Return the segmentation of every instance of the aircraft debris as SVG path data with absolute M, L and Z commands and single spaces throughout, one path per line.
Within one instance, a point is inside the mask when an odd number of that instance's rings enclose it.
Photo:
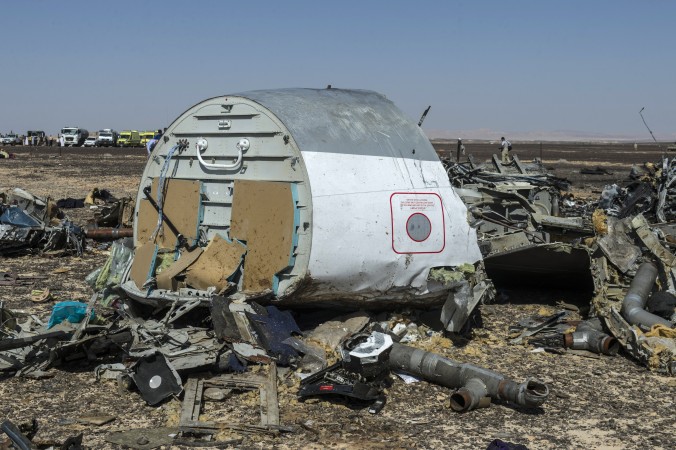
M 21 432 L 17 426 L 8 419 L 5 419 L 0 426 L 0 431 L 4 432 L 10 439 L 16 447 L 21 450 L 32 450 L 36 448 L 28 438 Z
M 1 195 L 2 203 L 0 207 L 0 255 L 12 255 L 37 252 L 54 256 L 69 255 L 81 255 L 84 247 L 84 234 L 81 228 L 76 226 L 61 214 L 50 199 L 42 199 L 18 188 L 15 189 Z
M 510 327 L 510 332 L 519 335 L 509 341 L 513 344 L 522 344 L 527 343 L 532 346 L 556 353 L 562 353 L 564 349 L 576 351 L 584 351 L 613 356 L 617 354 L 619 349 L 619 344 L 616 339 L 605 332 L 603 326 L 598 318 L 582 321 L 574 321 L 568 318 L 568 311 L 560 311 L 550 316 L 544 317 L 530 317 L 520 320 L 518 325 Z
M 486 448 L 486 450 L 528 450 L 527 446 L 520 444 L 516 444 L 511 442 L 507 442 L 499 439 L 494 439 Z
M 158 352 L 143 357 L 133 366 L 130 376 L 136 385 L 144 399 L 150 405 L 154 405 L 169 397 L 179 395 L 183 390 L 183 384 L 179 375 L 162 353 Z
M 385 405 L 384 389 L 390 384 L 388 363 L 393 341 L 391 336 L 378 332 L 369 333 L 358 333 L 349 338 L 341 347 L 341 355 L 342 361 L 334 364 L 303 379 L 298 394 L 301 399 L 318 395 L 344 396 L 370 402 L 369 412 L 374 414 L 380 411 Z
M 112 240 L 121 238 L 126 237 L 133 237 L 133 230 L 130 228 L 86 228 L 84 231 L 86 237 L 96 240 Z
M 31 274 L 16 274 L 12 272 L 0 272 L 0 286 L 22 286 L 34 284 L 38 280 L 43 280 L 48 277 L 43 275 Z
M 515 344 L 519 344 L 523 343 L 525 339 L 541 333 L 546 334 L 555 333 L 562 328 L 558 325 L 564 324 L 565 319 L 568 315 L 568 311 L 560 311 L 547 317 L 541 317 L 529 318 L 519 321 L 518 325 L 510 327 L 510 333 L 518 334 L 510 340 L 510 343 Z M 563 329 L 567 328 L 566 324 Z
M 391 368 L 403 371 L 456 390 L 451 394 L 450 405 L 454 411 L 463 412 L 490 405 L 490 399 L 503 400 L 522 406 L 530 408 L 541 406 L 547 399 L 549 392 L 547 385 L 537 379 L 531 379 L 519 384 L 497 373 L 487 369 L 464 363 L 458 363 L 434 353 L 395 343 L 392 348 L 389 363 Z
M 605 187 L 598 201 L 582 202 L 560 191 L 567 187 L 558 179 L 542 176 L 543 168 L 536 160 L 527 171 L 522 163 L 490 169 L 491 163 L 480 167 L 470 156 L 469 163 L 444 161 L 450 178 L 474 219 L 488 277 L 497 284 L 512 281 L 587 286 L 594 291 L 590 318 L 599 317 L 612 335 L 606 335 L 602 329 L 583 328 L 572 333 L 541 334 L 528 340 L 549 349 L 582 349 L 611 355 L 617 353 L 617 341 L 630 354 L 653 369 L 676 376 L 676 353 L 667 346 L 652 344 L 643 334 L 652 325 L 658 324 L 669 329 L 674 327 L 673 319 L 656 316 L 644 309 L 652 295 L 676 294 L 675 256 L 670 249 L 675 230 L 663 223 L 668 207 L 666 193 L 676 178 L 676 163 L 666 157 L 661 164 L 645 164 L 643 175 L 632 169 L 632 181 L 624 188 L 614 185 Z M 541 331 L 536 324 L 532 330 L 525 326 L 518 342 Z M 656 290 L 658 278 L 666 281 L 667 290 Z M 624 319 L 628 316 L 644 329 L 635 329 Z M 552 324 L 560 323 L 561 317 L 552 316 Z M 550 324 L 546 320 L 540 324 L 546 331 Z M 617 285 L 611 289 L 609 283 Z
M 285 426 L 280 424 L 279 409 L 277 391 L 277 371 L 275 363 L 270 363 L 268 367 L 268 375 L 254 375 L 250 373 L 238 375 L 232 374 L 221 375 L 210 379 L 200 380 L 193 378 L 189 379 L 185 387 L 186 391 L 182 405 L 179 429 L 185 433 L 204 434 L 209 431 L 214 432 L 221 429 L 228 429 L 248 433 L 270 433 L 274 434 L 293 431 L 292 427 Z M 236 424 L 219 421 L 200 422 L 202 406 L 202 401 L 205 397 L 204 392 L 211 388 L 227 389 L 234 391 L 258 391 L 260 400 L 260 424 Z
M 105 441 L 128 448 L 141 450 L 152 449 L 162 446 L 167 446 L 172 444 L 178 433 L 178 429 L 171 427 L 155 427 L 151 428 L 135 429 L 115 432 L 106 436 Z
M 549 174 L 539 161 L 527 164 L 514 155 L 513 163 L 504 167 L 496 158 L 483 165 L 435 160 L 425 139 L 382 95 L 332 89 L 330 93 L 298 90 L 257 92 L 206 100 L 187 111 L 170 128 L 149 159 L 139 188 L 133 236 L 112 242 L 107 263 L 86 278 L 95 293 L 89 302 L 56 303 L 49 320 L 10 309 L 0 302 L 0 373 L 29 377 L 48 377 L 55 367 L 75 361 L 94 363 L 96 380 L 115 380 L 153 406 L 182 397 L 180 424 L 162 431 L 134 430 L 109 437 L 110 441 L 138 448 L 160 445 L 217 445 L 219 441 L 190 440 L 189 436 L 214 436 L 224 429 L 248 434 L 294 432 L 295 428 L 281 423 L 277 388 L 280 377 L 300 399 L 346 397 L 366 403 L 374 415 L 384 408 L 392 374 L 429 381 L 450 389 L 449 406 L 458 413 L 487 406 L 496 399 L 525 408 L 541 408 L 549 397 L 549 384 L 530 377 L 520 384 L 490 369 L 449 359 L 428 344 L 466 333 L 474 324 L 483 304 L 495 300 L 495 284 L 511 281 L 584 286 L 593 296 L 590 308 L 562 304 L 562 310 L 520 320 L 511 330 L 510 343 L 558 352 L 590 352 L 600 359 L 616 355 L 621 348 L 647 367 L 665 374 L 676 375 L 676 255 L 676 227 L 659 219 L 670 217 L 674 166 L 669 160 L 647 168 L 625 187 L 609 185 L 598 200 L 584 201 L 564 192 L 569 182 Z M 11 225 L 12 234 L 32 230 L 7 251 L 60 251 L 77 255 L 73 236 L 57 241 L 49 202 L 16 189 L 3 204 L 1 225 Z M 318 148 L 316 131 L 288 108 L 288 103 L 316 100 L 311 112 L 328 123 L 335 118 L 337 98 L 383 115 L 382 123 L 349 111 L 349 125 L 338 120 L 335 139 Z M 241 423 L 202 417 L 207 402 L 237 403 L 241 391 L 259 392 L 261 422 Z M 130 202 L 116 205 L 92 234 L 121 235 Z M 393 174 L 375 191 L 360 187 L 370 176 L 367 159 L 386 160 Z M 229 120 L 256 125 L 271 154 L 265 154 L 259 141 L 244 139 Z M 12 286 L 35 279 L 3 272 L 0 283 Z M 36 303 L 49 301 L 49 288 L 35 289 Z M 390 120 L 397 123 L 401 146 L 390 139 Z M 335 177 L 326 175 L 327 157 L 341 169 Z M 378 150 L 362 147 L 364 134 L 380 143 Z M 424 307 L 434 319 L 431 327 L 413 307 Z M 359 143 L 354 151 L 343 151 L 340 140 Z M 81 251 L 85 239 L 80 231 L 76 236 Z M 302 308 L 321 305 L 319 314 Z M 585 320 L 570 319 L 580 313 Z
M 599 319 L 593 319 L 579 323 L 574 332 L 564 334 L 564 347 L 576 350 L 586 350 L 598 354 L 602 354 L 614 356 L 618 353 L 619 345 L 615 338 L 605 333 Z
M 600 167 L 596 166 L 598 167 L 592 169 L 590 168 L 584 168 L 580 170 L 581 175 L 582 174 L 591 175 L 612 175 L 612 172 L 611 172 L 604 168 Z
M 443 167 L 424 133 L 383 96 L 374 92 L 336 89 L 288 89 L 251 92 L 209 99 L 188 110 L 170 126 L 148 160 L 137 195 L 133 265 L 120 287 L 134 300 L 157 306 L 175 300 L 181 302 L 201 297 L 207 305 L 211 288 L 222 295 L 237 293 L 287 305 L 331 304 L 338 307 L 378 307 L 400 303 L 441 304 L 458 285 L 430 281 L 430 269 L 478 263 L 481 256 L 462 203 L 453 190 Z M 242 137 L 239 127 L 259 129 L 260 141 Z M 171 278 L 159 285 L 163 270 L 171 271 Z M 380 170 L 384 162 L 392 170 Z M 373 170 L 379 171 L 380 177 L 372 177 Z M 192 252 L 199 248 L 203 250 L 198 256 Z

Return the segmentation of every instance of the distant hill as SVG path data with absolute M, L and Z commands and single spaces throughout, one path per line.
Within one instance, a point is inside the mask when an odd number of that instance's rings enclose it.
M 424 130 L 430 139 L 437 140 L 455 140 L 459 138 L 466 140 L 485 141 L 499 141 L 500 137 L 504 136 L 511 141 L 531 141 L 536 142 L 540 141 L 553 142 L 652 142 L 650 136 L 643 135 L 639 136 L 626 134 L 617 134 L 611 135 L 607 134 L 567 130 L 545 131 L 518 132 L 509 132 L 505 131 L 484 129 L 468 130 L 441 130 L 432 129 L 428 130 Z M 656 135 L 657 139 L 662 142 L 676 142 L 676 133 L 663 135 Z

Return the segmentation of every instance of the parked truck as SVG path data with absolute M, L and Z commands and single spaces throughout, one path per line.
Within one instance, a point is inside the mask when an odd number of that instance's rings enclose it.
M 135 130 L 126 130 L 119 133 L 118 144 L 121 147 L 139 147 L 141 144 L 141 140 L 139 132 Z
M 0 139 L 0 144 L 9 145 L 13 146 L 19 144 L 19 146 L 22 142 L 20 137 L 13 133 L 8 133 Z
M 28 130 L 27 134 L 29 145 L 37 145 L 35 146 L 47 145 L 47 139 L 46 135 L 44 131 L 34 131 Z
M 85 129 L 77 127 L 65 127 L 61 129 L 61 134 L 64 138 L 64 146 L 82 146 L 89 135 L 89 132 Z
M 116 147 L 118 144 L 119 134 L 117 131 L 110 129 L 103 129 L 99 131 L 97 141 L 97 145 L 106 147 L 109 146 Z
M 147 145 L 148 141 L 152 140 L 155 134 L 155 131 L 144 131 L 140 133 L 141 141 L 140 140 L 140 145 L 144 147 Z

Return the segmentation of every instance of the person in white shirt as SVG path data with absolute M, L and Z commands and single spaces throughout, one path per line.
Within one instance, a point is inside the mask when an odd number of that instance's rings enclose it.
M 147 156 L 149 157 L 152 152 L 154 148 L 162 137 L 163 133 L 162 134 L 162 130 L 157 130 L 156 134 L 154 135 L 152 139 L 148 141 L 146 145 L 147 149 Z
M 510 163 L 509 156 L 509 151 L 511 151 L 512 147 L 511 143 L 504 138 L 506 137 L 501 137 L 501 147 L 502 163 L 504 164 L 508 164 Z

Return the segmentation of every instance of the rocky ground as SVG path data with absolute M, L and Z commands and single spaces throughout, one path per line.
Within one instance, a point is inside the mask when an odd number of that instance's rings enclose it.
M 245 435 L 238 448 L 430 448 L 483 449 L 495 438 L 526 445 L 532 449 L 573 448 L 623 449 L 628 448 L 676 448 L 673 411 L 676 398 L 676 380 L 651 373 L 621 353 L 615 357 L 587 357 L 533 352 L 533 347 L 508 345 L 506 328 L 521 317 L 554 312 L 559 301 L 578 305 L 583 312 L 589 299 L 576 291 L 508 289 L 499 303 L 481 306 L 483 327 L 474 328 L 469 339 L 432 338 L 421 344 L 454 360 L 477 364 L 503 373 L 518 381 L 534 376 L 550 384 L 550 400 L 540 409 L 519 409 L 506 404 L 494 404 L 490 407 L 459 415 L 448 408 L 449 390 L 423 382 L 408 385 L 396 377 L 388 391 L 388 403 L 379 415 L 371 415 L 364 408 L 340 401 L 297 401 L 295 395 L 298 382 L 293 374 L 280 371 L 280 407 L 282 424 L 295 426 L 295 432 L 278 436 Z M 172 426 L 177 425 L 181 402 L 175 399 L 156 407 L 147 406 L 138 393 L 119 388 L 114 382 L 95 382 L 92 363 L 75 362 L 50 371 L 52 378 L 34 380 L 6 377 L 0 380 L 0 417 L 21 423 L 37 419 L 40 425 L 35 443 L 61 442 L 69 436 L 83 433 L 87 448 L 117 448 L 103 439 L 112 432 L 134 428 Z M 76 149 L 60 152 L 56 149 L 20 149 L 7 149 L 18 154 L 15 160 L 0 160 L 0 191 L 18 186 L 40 196 L 83 198 L 94 187 L 110 189 L 116 196 L 134 195 L 146 160 L 143 149 Z M 0 298 L 9 308 L 30 311 L 46 319 L 52 303 L 68 299 L 87 300 L 92 292 L 84 282 L 85 275 L 105 262 L 106 251 L 89 250 L 81 257 L 50 258 L 34 255 L 0 259 L 0 269 L 34 277 L 28 286 L 0 287 Z M 634 152 L 633 145 L 544 145 L 543 160 L 556 174 L 573 180 L 576 191 L 591 196 L 606 183 L 623 181 L 631 164 L 658 159 L 661 152 L 651 145 Z M 208 415 L 234 421 L 255 421 L 253 394 L 235 394 L 226 402 L 212 405 Z M 53 300 L 39 305 L 30 301 L 30 290 L 50 288 Z M 93 415 L 112 415 L 116 420 L 101 426 L 82 423 L 82 419 Z M 613 175 L 591 176 L 579 175 L 580 167 L 607 167 Z M 539 155 L 539 145 L 514 147 L 524 161 Z M 487 159 L 496 146 L 466 144 L 467 150 Z M 83 209 L 67 211 L 76 222 L 85 224 L 94 212 Z M 218 436 L 224 440 L 236 436 Z

